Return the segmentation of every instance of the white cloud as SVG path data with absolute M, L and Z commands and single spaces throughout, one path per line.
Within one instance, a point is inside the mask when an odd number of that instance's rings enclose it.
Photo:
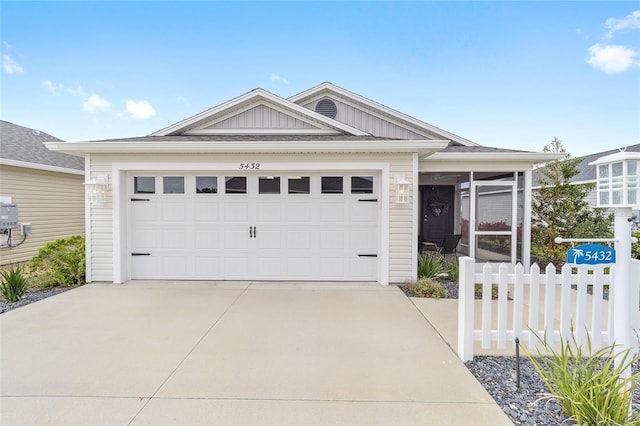
M 616 32 L 625 29 L 640 29 L 640 10 L 631 12 L 629 15 L 621 19 L 611 18 L 607 19 L 605 23 L 605 27 L 609 30 L 605 35 L 605 39 L 611 39 Z
M 286 84 L 290 83 L 289 82 L 287 79 L 279 75 L 271 73 L 270 78 L 273 81 L 280 81 Z
M 23 67 L 19 64 L 11 57 L 7 54 L 2 54 L 2 67 L 4 71 L 8 74 L 14 74 L 21 73 L 24 71 Z
M 97 94 L 91 94 L 85 101 L 83 105 L 83 110 L 90 113 L 105 112 L 109 111 L 111 106 L 110 102 L 104 99 Z
M 67 87 L 66 92 L 72 95 L 80 96 L 85 97 L 83 96 L 87 96 L 87 94 L 83 89 L 81 86 L 77 86 L 77 88 L 68 88 Z
M 616 45 L 607 45 L 598 43 L 589 48 L 590 57 L 588 58 L 586 62 L 598 69 L 610 74 L 622 72 L 633 66 L 635 62 L 634 59 L 638 54 L 638 52 L 624 46 Z
M 57 85 L 52 82 L 53 81 L 48 80 L 41 82 L 41 86 L 46 88 L 51 94 L 57 94 L 63 89 L 63 85 L 59 83 Z
M 130 114 L 132 118 L 137 119 L 146 119 L 156 115 L 155 109 L 146 101 L 140 101 L 126 100 L 126 112 Z

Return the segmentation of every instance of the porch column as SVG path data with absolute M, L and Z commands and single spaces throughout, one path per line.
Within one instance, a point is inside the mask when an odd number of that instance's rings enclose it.
M 523 207 L 522 254 L 521 252 L 523 266 L 525 271 L 530 271 L 531 245 L 531 226 L 532 204 L 532 170 L 525 170 L 523 178 L 524 178 Z

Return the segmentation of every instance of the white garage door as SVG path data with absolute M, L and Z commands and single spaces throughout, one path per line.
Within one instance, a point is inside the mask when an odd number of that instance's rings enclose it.
M 378 178 L 373 172 L 309 174 L 288 172 L 265 175 L 250 174 L 184 173 L 130 173 L 130 231 L 131 275 L 133 279 L 233 280 L 378 281 Z

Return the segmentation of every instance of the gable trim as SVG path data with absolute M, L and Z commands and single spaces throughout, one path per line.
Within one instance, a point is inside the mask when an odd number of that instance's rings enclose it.
M 315 100 L 319 96 L 321 96 L 327 92 L 336 94 L 347 99 L 355 100 L 372 109 L 381 111 L 398 120 L 406 122 L 418 128 L 431 133 L 442 139 L 447 139 L 456 142 L 465 146 L 478 146 L 479 144 L 466 139 L 437 127 L 417 119 L 401 112 L 369 99 L 328 82 L 324 82 L 319 85 L 291 97 L 288 100 L 297 104 L 300 101 L 307 101 L 311 99 Z
M 336 134 L 341 133 L 334 129 L 330 129 L 328 125 L 313 120 L 309 120 L 309 117 L 282 108 L 278 105 L 268 103 L 263 100 L 258 101 L 234 110 L 213 120 L 206 122 L 202 125 L 202 129 L 195 129 L 185 132 L 184 134 L 195 130 L 199 131 L 222 130 L 226 130 L 227 132 L 240 133 L 247 130 L 255 130 L 253 129 L 207 129 L 206 127 L 211 126 L 258 107 L 263 106 L 301 121 L 321 130 L 331 130 Z M 306 130 L 308 129 L 289 129 L 291 130 Z
M 249 102 L 253 104 L 252 100 L 260 101 L 261 100 L 279 106 L 284 109 L 298 114 L 305 117 L 309 120 L 321 123 L 331 128 L 342 131 L 348 134 L 359 136 L 364 136 L 369 134 L 360 130 L 324 116 L 259 88 L 214 107 L 167 127 L 153 133 L 149 136 L 164 136 L 175 135 L 185 131 L 188 127 L 204 121 L 209 117 L 222 113 L 226 110 L 231 110 L 235 107 L 241 107 L 242 104 Z
M 343 133 L 330 129 L 288 129 L 268 128 L 266 129 L 256 128 L 250 129 L 195 129 L 184 132 L 183 135 L 210 135 L 214 134 L 225 135 L 248 135 L 252 134 L 269 135 L 285 135 L 289 134 L 302 135 L 339 135 Z

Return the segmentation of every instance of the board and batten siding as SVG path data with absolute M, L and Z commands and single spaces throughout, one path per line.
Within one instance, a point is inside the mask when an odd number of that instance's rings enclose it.
M 411 180 L 412 172 L 412 154 L 250 154 L 250 161 L 266 164 L 270 162 L 291 163 L 292 171 L 306 162 L 320 162 L 345 163 L 345 169 L 349 169 L 349 163 L 368 161 L 375 163 L 388 163 L 390 176 L 388 193 L 390 198 L 389 210 L 389 283 L 401 283 L 412 277 L 412 256 L 416 254 L 413 245 L 413 197 L 409 204 L 395 204 L 395 189 L 394 180 L 399 174 Z M 110 194 L 104 202 L 90 205 L 90 218 L 92 263 L 91 262 L 92 281 L 113 281 L 113 234 L 112 199 Z M 125 157 L 111 154 L 91 154 L 91 178 L 111 174 L 113 163 L 130 162 L 134 163 L 147 162 L 181 164 L 188 164 L 192 162 L 209 162 L 213 163 L 230 162 L 247 162 L 247 156 L 216 154 L 218 155 L 204 154 L 199 155 L 191 154 L 129 154 Z M 129 184 L 123 181 L 123 186 Z
M 14 166 L 0 165 L 0 195 L 10 197 L 18 209 L 18 220 L 22 223 L 30 223 L 32 227 L 32 234 L 26 238 L 25 242 L 17 247 L 11 248 L 4 247 L 0 248 L 0 266 L 9 264 L 29 261 L 37 253 L 40 248 L 48 242 L 76 235 L 84 235 L 85 228 L 84 189 L 84 176 L 76 174 L 48 171 Z M 19 228 L 13 229 L 14 243 L 18 243 L 23 240 Z
M 315 128 L 315 127 L 301 120 L 284 113 L 268 107 L 264 105 L 259 105 L 255 107 L 209 126 L 206 128 L 217 129 L 290 129 Z
M 337 110 L 336 120 L 369 133 L 375 136 L 389 138 L 412 140 L 410 139 L 425 139 L 424 135 L 412 131 L 407 128 L 408 124 L 399 125 L 379 117 L 364 110 L 360 107 L 353 106 L 334 98 L 329 98 L 336 104 Z M 317 100 L 303 105 L 304 107 L 314 111 L 319 100 Z

